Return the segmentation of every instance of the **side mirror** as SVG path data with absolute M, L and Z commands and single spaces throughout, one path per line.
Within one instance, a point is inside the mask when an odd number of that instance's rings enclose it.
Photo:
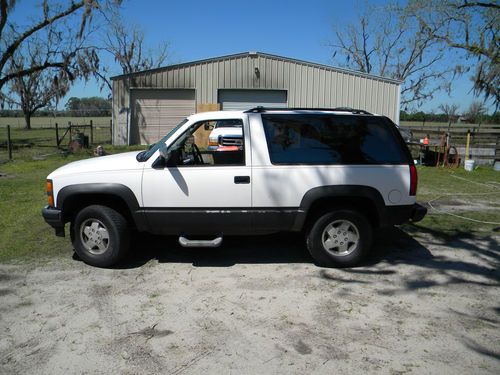
M 163 147 L 158 151 L 160 151 L 160 155 L 164 160 L 166 163 L 169 159 L 171 154 L 171 151 L 167 148 L 169 147 Z
M 166 167 L 171 156 L 171 152 L 168 148 L 164 146 L 165 147 L 160 148 L 159 153 L 160 151 L 160 157 L 155 160 L 152 165 L 152 168 L 157 169 L 162 169 Z
M 208 131 L 213 129 L 214 127 L 215 126 L 208 123 L 205 123 L 204 127 L 205 131 Z

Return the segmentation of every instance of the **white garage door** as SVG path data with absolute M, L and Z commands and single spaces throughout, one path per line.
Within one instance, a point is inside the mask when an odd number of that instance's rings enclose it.
M 219 103 L 221 103 L 223 110 L 246 110 L 258 106 L 271 107 L 275 108 L 280 107 L 287 107 L 287 90 L 219 90 L 218 94 L 219 98 Z
M 195 90 L 131 90 L 131 101 L 132 105 L 131 122 L 131 135 L 130 133 L 131 144 L 151 144 L 156 142 L 160 139 L 185 118 L 195 112 Z

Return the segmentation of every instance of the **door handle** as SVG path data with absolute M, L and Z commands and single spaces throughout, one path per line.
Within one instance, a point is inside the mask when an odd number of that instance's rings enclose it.
M 234 179 L 234 183 L 237 184 L 249 184 L 250 182 L 250 176 L 235 176 Z

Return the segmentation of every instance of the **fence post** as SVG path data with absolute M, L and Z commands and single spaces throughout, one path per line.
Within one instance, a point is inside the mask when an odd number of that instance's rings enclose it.
M 12 160 L 12 147 L 11 138 L 10 125 L 7 125 L 7 140 L 8 154 L 9 160 Z
M 112 123 L 112 119 L 110 119 L 110 130 L 111 144 L 113 144 L 113 134 Z
M 59 141 L 59 137 L 58 124 L 56 121 L 55 126 L 56 142 L 56 147 L 59 148 L 60 143 Z
M 93 120 L 90 120 L 90 145 L 93 145 Z

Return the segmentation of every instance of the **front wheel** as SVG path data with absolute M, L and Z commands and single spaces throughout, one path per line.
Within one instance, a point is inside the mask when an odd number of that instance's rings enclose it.
M 365 257 L 371 246 L 373 233 L 371 225 L 365 216 L 356 211 L 348 210 L 338 210 L 319 217 L 314 223 L 306 237 L 307 247 L 315 261 L 321 266 L 332 267 L 338 266 L 343 267 L 356 265 Z
M 92 205 L 80 210 L 72 224 L 72 237 L 75 250 L 78 255 L 85 263 L 99 267 L 108 267 L 117 263 L 126 253 L 129 247 L 129 236 L 127 228 L 127 221 L 120 213 L 106 206 Z

